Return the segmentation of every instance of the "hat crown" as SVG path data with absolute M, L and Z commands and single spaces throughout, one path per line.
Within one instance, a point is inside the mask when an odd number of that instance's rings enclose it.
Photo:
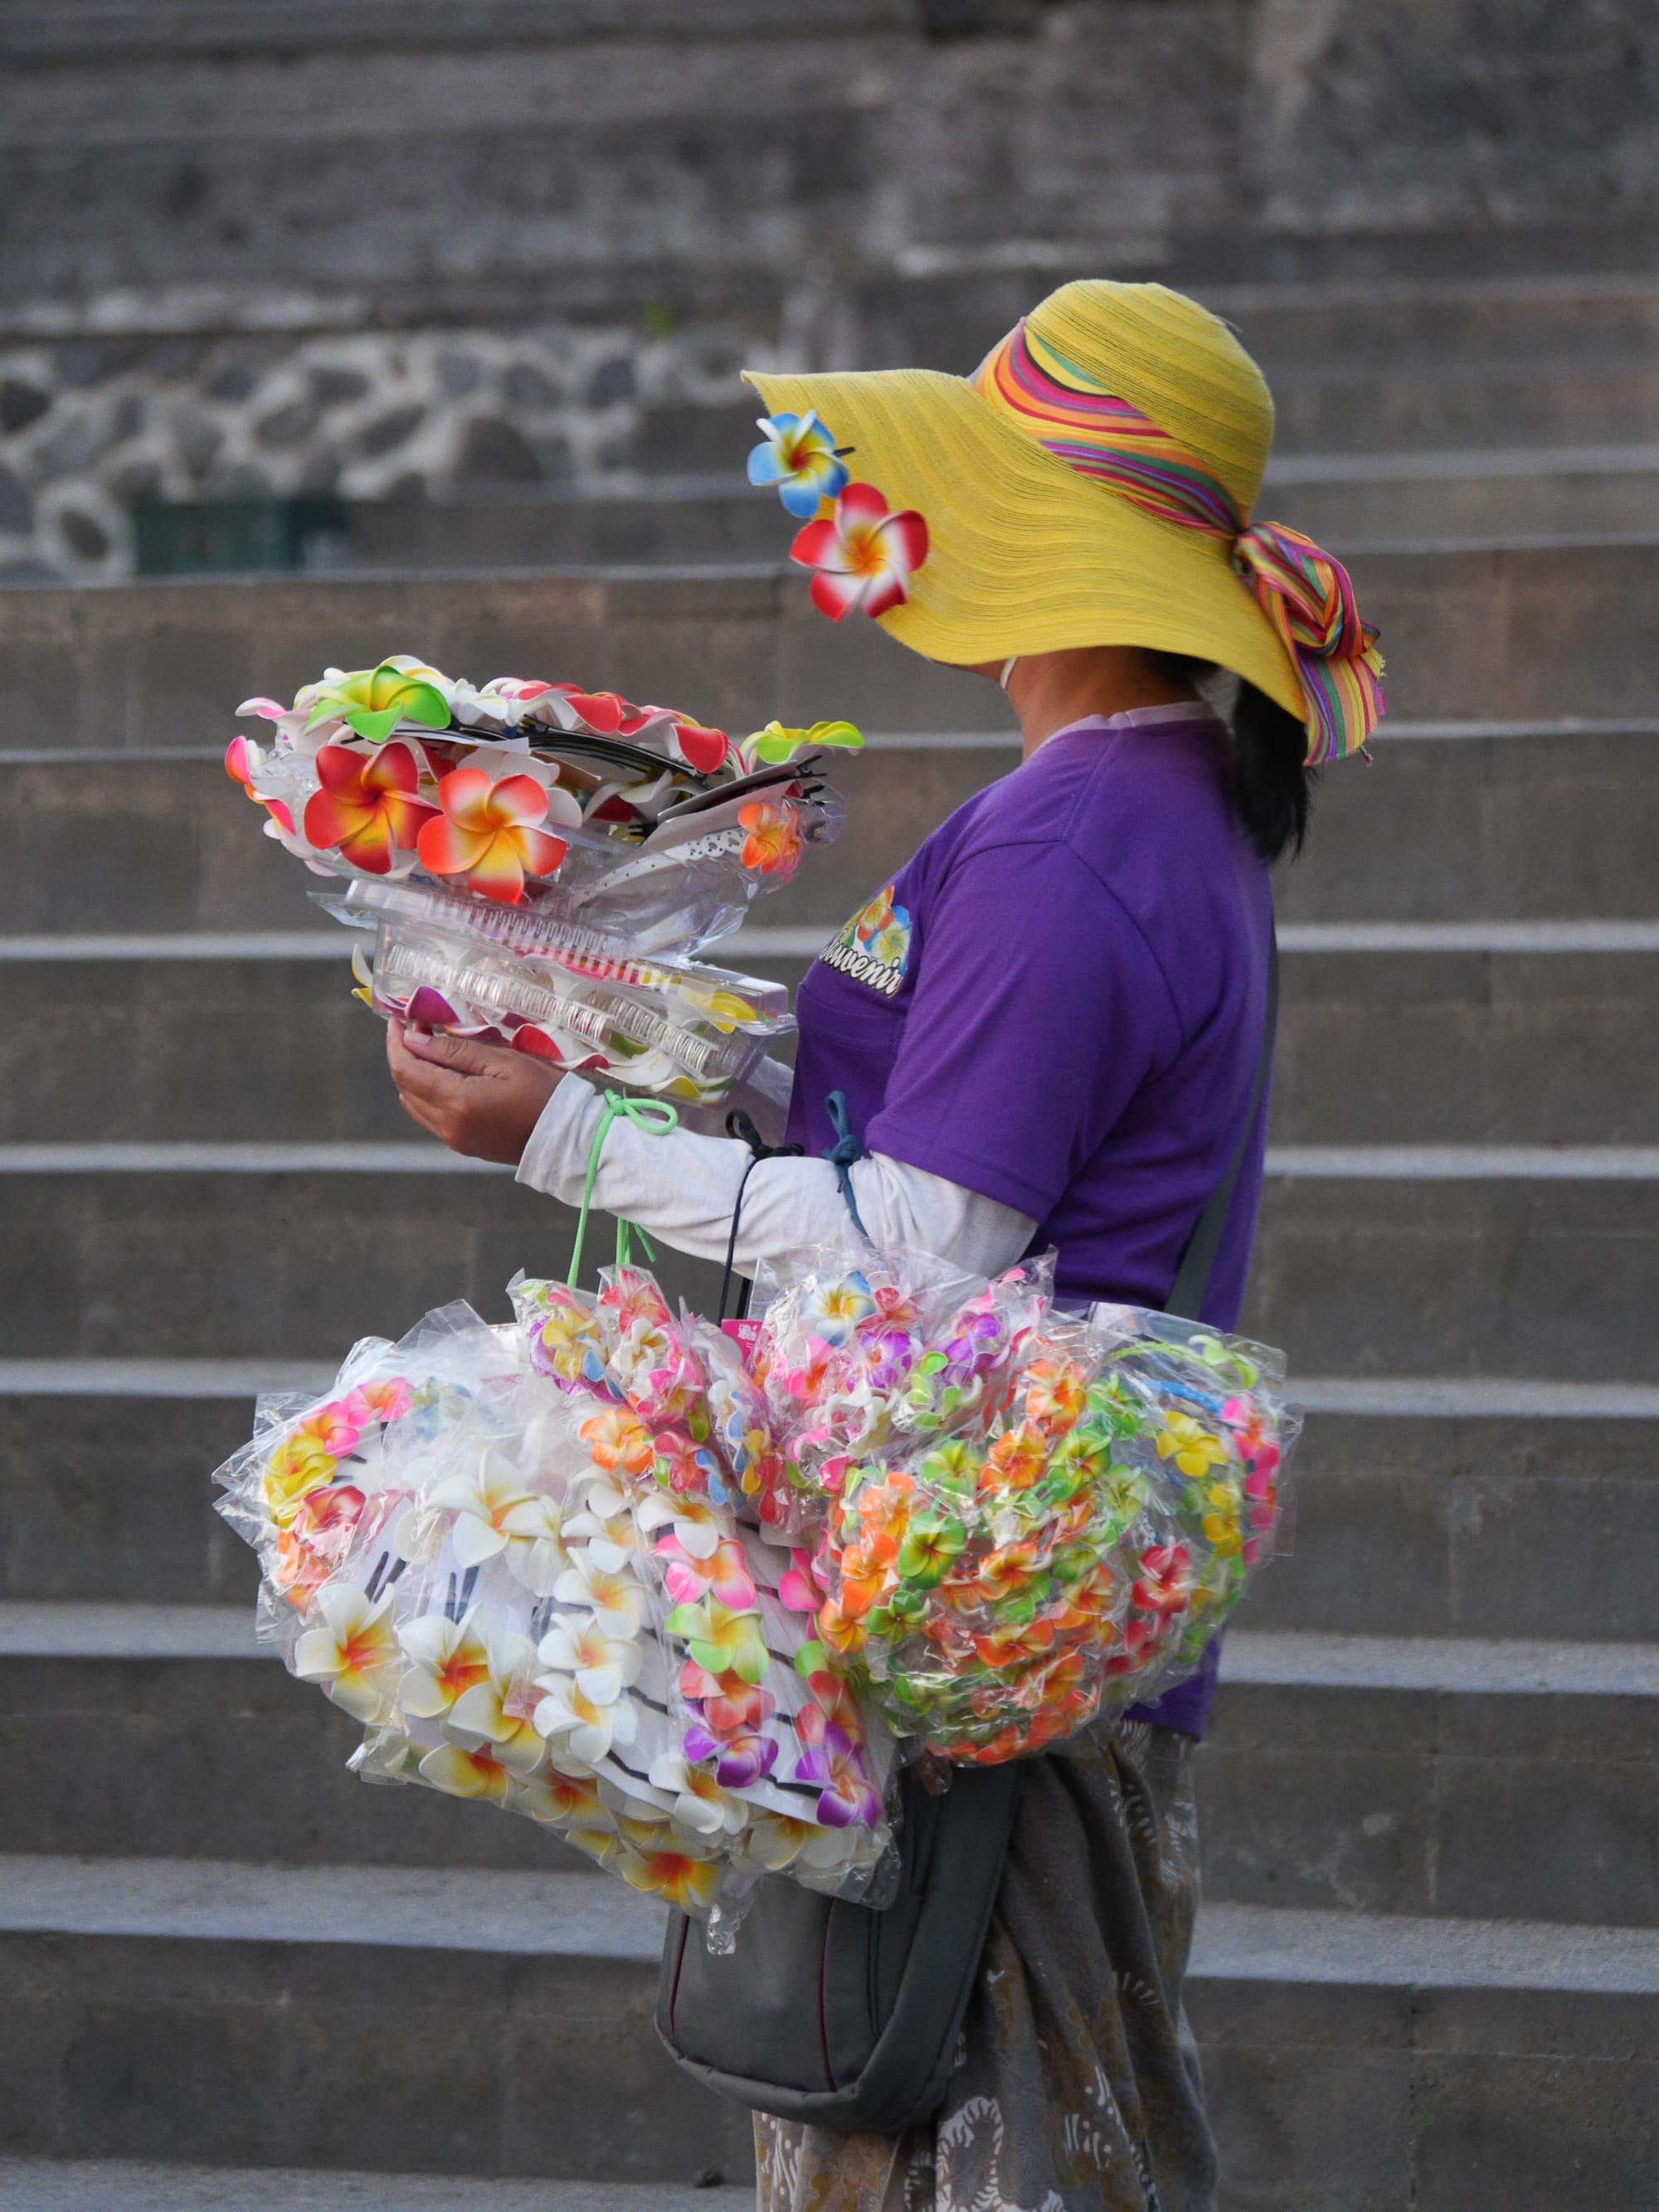
M 1256 363 L 1225 325 L 1192 299 L 1158 284 L 1080 278 L 1053 292 L 1024 318 L 1026 330 L 1103 391 L 1130 403 L 1178 444 L 1226 489 L 1242 516 L 1249 518 L 1259 494 L 1273 431 L 1273 406 L 1269 389 Z

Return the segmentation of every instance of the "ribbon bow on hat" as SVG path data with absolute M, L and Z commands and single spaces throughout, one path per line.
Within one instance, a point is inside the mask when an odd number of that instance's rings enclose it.
M 1376 629 L 1358 617 L 1350 577 L 1341 563 L 1300 532 L 1273 523 L 1248 524 L 1224 484 L 1149 416 L 1054 351 L 1023 321 L 994 348 L 972 380 L 976 393 L 1070 468 L 1096 480 L 1159 520 L 1228 541 L 1234 566 L 1283 644 L 1299 677 L 1309 734 L 1307 761 L 1313 766 L 1358 750 L 1381 720 L 1384 708 Z

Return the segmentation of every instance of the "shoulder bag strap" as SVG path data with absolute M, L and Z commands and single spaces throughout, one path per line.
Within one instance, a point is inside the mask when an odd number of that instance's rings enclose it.
M 1275 1042 L 1279 995 L 1279 952 L 1275 932 L 1271 942 L 1263 1036 L 1249 1108 L 1226 1172 L 1203 1209 L 1182 1257 L 1174 1285 L 1163 1309 L 1173 1316 L 1199 1320 L 1238 1180 L 1267 1086 Z

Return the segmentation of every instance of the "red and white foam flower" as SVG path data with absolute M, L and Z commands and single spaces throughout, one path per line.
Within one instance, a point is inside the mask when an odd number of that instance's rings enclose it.
M 791 559 L 814 570 L 810 595 L 818 609 L 837 621 L 855 610 L 878 617 L 907 601 L 910 578 L 926 562 L 930 546 L 925 519 L 915 510 L 890 511 L 884 495 L 873 485 L 854 482 L 839 493 L 832 514 L 809 523 L 797 534 L 791 549 Z
M 428 821 L 420 832 L 417 848 L 421 865 L 435 876 L 462 876 L 468 887 L 500 903 L 519 903 L 527 878 L 546 877 L 558 869 L 568 848 L 564 842 L 540 828 L 553 808 L 562 819 L 561 801 L 574 805 L 566 793 L 549 790 L 530 775 L 512 775 L 494 780 L 484 769 L 469 766 L 452 771 L 437 786 L 441 814 Z
M 389 743 L 371 755 L 344 745 L 323 745 L 314 758 L 320 787 L 307 802 L 301 823 L 307 840 L 319 851 L 334 851 L 353 866 L 374 875 L 391 873 L 398 853 L 413 851 L 424 827 L 436 819 L 436 809 L 418 796 L 419 766 L 412 749 L 401 743 Z

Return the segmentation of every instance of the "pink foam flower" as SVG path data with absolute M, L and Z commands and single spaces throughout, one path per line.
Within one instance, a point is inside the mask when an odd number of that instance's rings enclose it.
M 443 777 L 437 788 L 441 813 L 434 813 L 419 832 L 418 850 L 421 864 L 436 876 L 463 876 L 468 887 L 500 903 L 518 903 L 522 897 L 526 878 L 550 876 L 561 865 L 568 849 L 565 842 L 537 827 L 549 815 L 549 793 L 533 777 L 521 774 L 493 780 L 483 769 L 461 768 Z
M 890 511 L 884 494 L 872 485 L 854 482 L 839 493 L 833 515 L 807 523 L 792 543 L 791 559 L 814 571 L 810 596 L 819 610 L 837 622 L 855 610 L 878 617 L 907 601 L 910 578 L 926 562 L 930 546 L 925 519 L 915 510 Z
M 730 1538 L 720 1541 L 706 1558 L 687 1552 L 672 1530 L 653 1546 L 654 1554 L 666 1562 L 664 1578 L 665 1590 L 675 1604 L 696 1605 L 708 1595 L 732 1613 L 752 1612 L 757 1602 L 756 1589 L 746 1568 L 741 1547 Z

